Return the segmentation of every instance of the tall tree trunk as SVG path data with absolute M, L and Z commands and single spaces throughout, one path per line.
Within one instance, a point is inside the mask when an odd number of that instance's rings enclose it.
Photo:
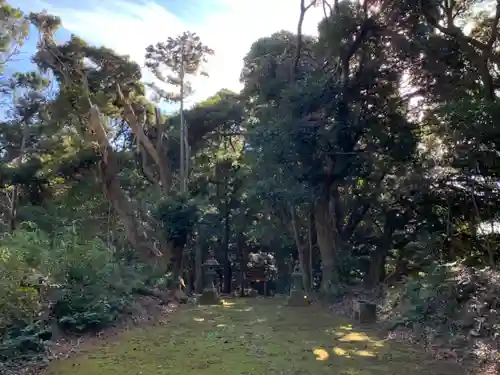
M 308 216 L 308 241 L 309 263 L 309 285 L 311 292 L 314 288 L 314 283 L 313 262 L 313 233 L 314 219 L 314 215 L 312 211 L 312 207 L 311 206 L 311 210 Z
M 363 281 L 364 285 L 368 288 L 372 288 L 376 287 L 379 283 L 384 281 L 385 277 L 385 268 L 387 256 L 389 252 L 389 246 L 386 246 L 386 244 L 381 244 L 383 245 L 377 247 L 372 253 L 370 257 L 370 262 L 368 271 L 365 275 Z
M 12 192 L 11 206 L 10 215 L 10 231 L 12 232 L 16 229 L 17 223 L 17 212 L 19 200 L 19 186 L 15 185 Z M 22 136 L 19 152 L 18 158 L 16 164 L 19 169 L 22 165 L 26 150 L 26 144 L 29 134 L 29 126 L 26 119 L 22 121 L 23 125 Z
M 199 294 L 202 293 L 204 285 L 203 284 L 202 261 L 203 263 L 203 250 L 199 240 L 196 241 L 195 258 L 195 284 L 194 288 L 195 292 Z
M 239 233 L 237 240 L 237 246 L 239 250 L 240 258 L 240 275 L 241 285 L 240 296 L 244 298 L 246 286 L 246 277 L 248 257 L 248 252 L 245 245 L 245 239 L 243 235 Z
M 92 106 L 90 110 L 90 122 L 102 154 L 102 159 L 99 165 L 99 169 L 104 195 L 112 204 L 114 209 L 117 213 L 124 225 L 127 238 L 130 243 L 142 257 L 148 259 L 152 256 L 161 256 L 162 254 L 156 247 L 152 241 L 147 238 L 146 232 L 143 227 L 134 211 L 133 207 L 121 187 L 118 175 L 119 168 L 115 152 L 110 145 L 103 126 L 100 112 L 96 106 Z
M 230 259 L 229 258 L 229 251 L 230 229 L 230 215 L 229 202 L 230 198 L 228 196 L 228 179 L 226 174 L 224 179 L 225 187 L 224 212 L 224 293 L 229 294 L 231 293 L 232 272 Z
M 371 255 L 369 269 L 363 280 L 366 287 L 371 288 L 376 287 L 379 283 L 383 282 L 386 276 L 385 268 L 387 257 L 392 245 L 393 236 L 395 229 L 393 224 L 397 214 L 393 211 L 386 212 L 383 231 L 380 241 L 377 245 L 377 247 Z
M 181 46 L 180 79 L 180 181 L 180 187 L 181 193 L 185 194 L 187 191 L 187 184 L 186 151 L 186 139 L 184 117 L 184 42 L 183 40 Z
M 338 275 L 335 262 L 335 252 L 337 245 L 337 237 L 334 232 L 334 225 L 329 210 L 329 205 L 327 200 L 323 199 L 317 201 L 314 207 L 315 229 L 316 227 L 318 245 L 320 250 L 322 266 L 322 276 L 321 289 L 323 293 L 328 293 L 332 285 L 338 283 Z
M 183 274 L 183 254 L 184 246 L 176 246 L 172 244 L 169 248 L 170 248 L 170 257 L 165 257 L 165 261 L 168 263 L 170 260 L 172 264 L 172 276 L 174 284 L 174 289 L 178 285 L 182 278 Z
M 138 220 L 128 199 L 122 191 L 117 174 L 117 164 L 112 150 L 108 151 L 107 162 L 101 161 L 99 168 L 102 180 L 104 196 L 112 203 L 114 209 L 119 216 L 125 228 L 125 232 L 128 240 L 133 247 L 144 257 L 148 258 L 155 254 L 157 256 L 162 255 L 157 248 L 148 240 L 144 230 Z
M 156 148 L 146 135 L 143 130 L 131 105 L 127 99 L 123 96 L 119 84 L 117 87 L 117 93 L 119 101 L 124 106 L 124 116 L 131 129 L 132 133 L 136 136 L 138 141 L 143 147 L 158 167 L 161 185 L 165 194 L 168 192 L 171 182 L 171 175 L 165 151 L 161 148 L 161 142 L 157 142 Z M 106 138 L 106 143 L 109 143 L 103 127 L 102 129 L 103 134 Z M 157 114 L 157 121 L 159 121 L 159 117 Z
M 291 213 L 292 223 L 291 221 L 292 231 L 296 245 L 298 258 L 302 274 L 303 283 L 304 287 L 307 291 L 310 291 L 310 268 L 309 257 L 310 259 L 308 248 L 306 242 L 302 237 L 300 231 L 299 221 L 296 212 L 295 207 L 290 207 Z
M 306 291 L 311 291 L 310 278 L 309 253 L 309 249 L 305 243 L 302 243 L 298 249 L 298 254 L 299 262 L 302 272 L 302 274 L 303 284 Z

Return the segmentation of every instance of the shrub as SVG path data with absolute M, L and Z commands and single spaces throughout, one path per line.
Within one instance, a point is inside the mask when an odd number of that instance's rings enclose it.
M 25 223 L 16 232 L 1 239 L 0 246 L 0 374 L 20 358 L 24 360 L 37 358 L 44 355 L 45 341 L 51 338 L 51 332 L 46 330 L 46 326 L 55 322 L 66 331 L 81 333 L 91 330 L 99 330 L 114 323 L 132 301 L 132 293 L 147 283 L 154 285 L 158 278 L 151 266 L 137 264 L 127 265 L 99 239 L 86 240 L 73 228 L 64 228 L 50 237 L 31 224 Z
M 43 352 L 45 348 L 44 342 L 50 339 L 52 335 L 51 332 L 45 329 L 41 323 L 34 323 L 21 328 L 11 328 L 5 332 L 3 339 L 0 343 L 0 360 L 5 361 L 15 359 L 23 356 L 27 358 L 30 354 Z
M 467 351 L 480 362 L 487 363 L 497 363 L 500 351 L 500 319 L 498 312 L 500 305 L 500 272 L 489 267 L 480 268 L 467 266 L 463 263 L 458 262 L 451 264 L 435 264 L 426 271 L 408 279 L 402 287 L 392 289 L 385 307 L 394 323 L 403 323 L 413 328 L 415 334 L 423 335 L 422 328 L 425 332 L 425 340 L 430 343 L 437 339 L 440 343 L 446 342 L 457 350 L 463 353 Z
M 10 236 L 4 238 L 0 247 L 0 362 L 6 363 L 10 360 L 35 354 L 44 350 L 43 341 L 50 338 L 42 323 L 38 322 L 43 305 L 38 286 L 38 280 L 40 276 L 35 267 L 41 264 L 45 255 L 46 238 L 39 233 L 21 230 Z
M 113 323 L 130 301 L 132 290 L 145 279 L 146 272 L 121 263 L 100 239 L 84 241 L 73 228 L 63 231 L 51 239 L 32 225 L 24 224 L 20 230 L 3 239 L 0 255 L 0 334 L 4 334 L 9 328 L 28 326 L 37 320 L 44 302 L 40 293 L 41 281 L 58 292 L 51 296 L 51 314 L 65 330 L 81 332 L 101 328 Z
M 26 284 L 29 277 L 32 272 L 25 262 L 20 253 L 14 252 L 7 248 L 3 247 L 0 250 L 0 335 L 11 327 L 25 326 L 33 322 L 39 314 L 41 306 L 38 291 L 33 287 Z
M 100 329 L 112 323 L 129 302 L 134 282 L 137 277 L 128 272 L 127 278 L 124 277 L 127 272 L 126 267 L 117 260 L 114 255 L 99 238 L 89 242 L 79 242 L 78 237 L 70 238 L 66 237 L 58 238 L 55 242 L 55 247 L 50 256 L 51 261 L 47 268 L 54 281 L 59 285 L 59 295 L 52 312 L 63 328 L 72 331 L 83 332 L 89 330 Z
M 459 306 L 454 297 L 455 289 L 455 285 L 452 272 L 449 265 L 443 264 L 433 264 L 427 270 L 409 278 L 401 292 L 402 292 L 396 309 L 407 322 L 431 323 L 431 325 L 437 325 L 447 323 Z

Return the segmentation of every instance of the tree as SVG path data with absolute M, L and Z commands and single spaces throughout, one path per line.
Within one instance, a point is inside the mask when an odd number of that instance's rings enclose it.
M 179 88 L 179 93 L 170 93 L 155 84 L 151 84 L 151 86 L 162 100 L 180 102 L 180 168 L 181 192 L 186 194 L 187 188 L 189 151 L 187 127 L 184 120 L 184 99 L 194 92 L 186 77 L 198 74 L 208 74 L 201 70 L 203 63 L 207 62 L 207 56 L 211 55 L 215 52 L 202 43 L 199 36 L 194 33 L 188 31 L 175 38 L 168 38 L 166 42 L 160 42 L 155 45 L 151 45 L 146 48 L 146 66 L 151 69 L 158 80 L 164 84 L 171 85 Z M 165 70 L 169 71 L 165 74 Z
M 0 0 L 0 74 L 0 78 L 3 78 L 3 69 L 8 60 L 15 54 L 17 53 L 19 46 L 21 46 L 25 38 L 27 37 L 29 29 L 29 24 L 20 10 L 9 5 L 6 0 Z
M 12 97 L 13 107 L 5 112 L 7 116 L 8 120 L 3 122 L 0 132 L 4 146 L 4 161 L 9 168 L 21 169 L 24 163 L 33 156 L 36 144 L 40 139 L 40 133 L 45 130 L 41 125 L 41 121 L 40 117 L 47 99 L 47 95 L 46 91 L 49 81 L 41 76 L 36 72 L 21 74 L 16 74 L 11 78 L 8 88 Z M 10 223 L 9 228 L 11 232 L 15 230 L 17 226 L 20 183 L 29 184 L 29 181 L 25 180 L 23 181 L 13 182 L 5 188 L 5 192 L 8 203 L 8 212 L 7 216 Z
M 297 38 L 287 33 L 279 33 L 255 43 L 245 61 L 243 76 L 246 94 L 251 98 L 251 112 L 258 120 L 255 125 L 256 149 L 262 156 L 269 154 L 273 164 L 266 160 L 266 168 L 277 163 L 283 186 L 297 186 L 313 205 L 317 239 L 321 254 L 323 270 L 323 288 L 325 292 L 339 281 L 339 271 L 346 246 L 374 203 L 382 183 L 400 163 L 410 159 L 415 147 L 414 125 L 405 118 L 405 101 L 399 96 L 396 83 L 404 72 L 386 63 L 390 58 L 390 50 L 381 48 L 383 35 L 361 36 L 355 29 L 365 27 L 369 16 L 361 8 L 343 2 L 339 14 L 334 14 L 320 23 L 320 36 L 316 46 L 312 39 L 303 38 L 301 55 L 295 75 L 295 81 L 289 82 L 289 72 L 295 63 Z M 327 60 L 322 64 L 320 57 Z M 297 201 L 304 201 L 299 195 Z
M 489 290 L 498 276 L 499 164 L 499 42 L 500 2 L 465 1 L 356 1 L 296 0 L 301 9 L 296 33 L 281 31 L 255 41 L 243 61 L 241 94 L 223 90 L 185 111 L 184 99 L 193 91 L 187 77 L 197 74 L 212 51 L 190 32 L 147 48 L 146 63 L 160 81 L 150 85 L 161 99 L 180 103 L 181 112 L 167 116 L 149 99 L 139 65 L 109 48 L 92 46 L 76 36 L 61 44 L 52 38 L 62 20 L 45 13 L 31 14 L 27 19 L 40 30 L 41 39 L 34 59 L 40 71 L 6 77 L 3 88 L 9 104 L 0 123 L 0 192 L 1 246 L 18 265 L 1 265 L 13 275 L 29 274 L 34 269 L 57 279 L 69 297 L 58 301 L 58 312 L 65 303 L 83 302 L 66 310 L 74 327 L 86 327 L 80 320 L 90 315 L 108 323 L 109 303 L 124 286 L 154 295 L 159 281 L 153 269 L 172 282 L 181 277 L 199 291 L 204 255 L 211 250 L 225 269 L 221 275 L 226 292 L 231 291 L 235 274 L 244 291 L 249 254 L 259 254 L 259 260 L 277 265 L 280 288 L 285 291 L 295 258 L 302 267 L 304 285 L 328 297 L 348 293 L 352 285 L 383 293 L 387 284 L 402 289 L 401 299 L 410 298 L 411 311 L 402 318 L 434 325 L 433 314 L 460 327 L 462 317 L 442 308 L 463 311 L 483 300 L 494 307 L 497 291 Z M 317 38 L 302 34 L 302 23 L 314 6 L 324 9 Z M 494 341 L 499 333 L 493 316 L 473 318 L 482 324 L 474 329 Z M 493 282 L 480 290 L 468 280 L 480 280 L 487 274 Z M 48 92 L 46 76 L 53 76 L 55 90 Z M 10 10 L 7 14 L 21 24 L 22 16 Z M 462 272 L 451 277 L 449 262 Z M 5 285 L 21 284 L 10 276 Z M 468 337 L 470 325 L 461 332 Z

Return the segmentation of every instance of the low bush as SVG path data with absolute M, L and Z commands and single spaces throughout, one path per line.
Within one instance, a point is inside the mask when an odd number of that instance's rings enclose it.
M 500 354 L 500 317 L 498 313 L 500 306 L 500 272 L 489 267 L 475 268 L 458 262 L 451 264 L 435 264 L 426 271 L 408 279 L 400 288 L 395 288 L 389 293 L 385 309 L 390 312 L 393 323 L 403 324 L 415 330 L 426 332 L 426 341 L 430 343 L 437 340 L 444 345 L 450 345 L 458 352 L 462 352 L 463 357 L 470 356 L 482 362 L 497 362 Z
M 92 330 L 99 330 L 114 323 L 131 303 L 133 298 L 133 292 L 146 283 L 153 283 L 156 277 L 150 267 L 133 266 L 127 265 L 99 239 L 83 241 L 76 231 L 70 229 L 50 238 L 47 234 L 28 224 L 24 224 L 21 229 L 1 240 L 0 245 L 0 360 L 6 360 L 42 352 L 44 348 L 43 342 L 52 336 L 46 327 L 56 323 L 64 330 L 75 333 L 81 333 Z

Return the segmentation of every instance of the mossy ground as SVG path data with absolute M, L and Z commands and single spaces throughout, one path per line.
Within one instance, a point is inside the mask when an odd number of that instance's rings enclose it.
M 167 325 L 132 330 L 124 333 L 116 340 L 91 349 L 71 359 L 51 363 L 48 375 L 197 375 L 201 374 L 214 375 L 390 375 L 462 375 L 458 366 L 431 360 L 425 353 L 414 347 L 378 339 L 370 332 L 315 306 L 301 307 L 287 307 L 283 298 L 259 299 L 237 299 L 228 301 L 222 306 L 208 306 L 192 307 L 176 312 Z

